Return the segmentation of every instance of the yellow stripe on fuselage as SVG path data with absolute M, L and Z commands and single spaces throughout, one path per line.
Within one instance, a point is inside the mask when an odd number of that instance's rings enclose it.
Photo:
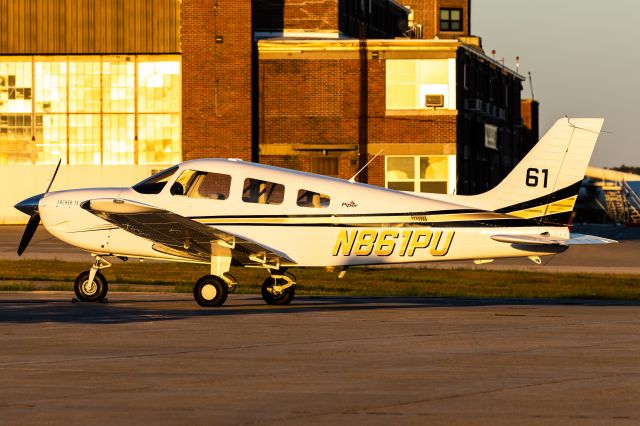
M 394 225 L 399 224 L 422 223 L 436 223 L 485 220 L 508 219 L 507 215 L 491 212 L 476 212 L 472 213 L 435 214 L 427 215 L 422 215 L 418 214 L 412 215 L 393 216 L 389 215 L 371 216 L 326 216 L 316 217 L 312 216 L 284 217 L 236 217 L 232 218 L 228 217 L 197 219 L 198 222 L 210 225 L 226 225 L 243 224 L 266 225 L 306 225 L 304 224 L 349 225 L 386 224 Z
M 526 219 L 530 219 L 550 215 L 572 211 L 578 195 L 551 203 L 531 208 L 508 213 L 508 215 Z

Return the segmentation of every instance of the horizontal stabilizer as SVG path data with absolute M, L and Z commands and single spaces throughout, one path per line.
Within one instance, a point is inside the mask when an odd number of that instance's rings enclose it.
M 491 238 L 496 241 L 501 242 L 512 244 L 542 245 L 564 245 L 565 239 L 556 238 L 548 236 L 540 235 L 492 235 Z
M 573 233 L 569 239 L 549 236 L 547 235 L 494 235 L 490 237 L 495 241 L 513 244 L 538 245 L 560 245 L 564 246 L 573 245 L 604 244 L 617 243 L 617 241 L 601 237 Z
M 564 243 L 567 245 L 577 245 L 600 244 L 605 244 L 618 243 L 618 241 L 601 237 L 589 235 L 575 233 L 571 233 L 571 238 Z

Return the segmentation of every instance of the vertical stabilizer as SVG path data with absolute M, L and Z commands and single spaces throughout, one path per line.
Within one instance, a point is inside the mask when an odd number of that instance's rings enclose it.
M 489 192 L 469 197 L 473 204 L 483 208 L 528 219 L 534 219 L 541 223 L 564 225 L 568 223 L 584 176 L 604 120 L 600 118 L 561 118 L 553 126 L 503 181 Z

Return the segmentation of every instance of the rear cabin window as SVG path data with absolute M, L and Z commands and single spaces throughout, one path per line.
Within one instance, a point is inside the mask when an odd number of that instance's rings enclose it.
M 170 189 L 173 195 L 185 195 L 191 198 L 203 198 L 217 200 L 225 200 L 230 196 L 231 176 L 212 172 L 206 172 L 191 170 L 184 170 Z
M 330 196 L 307 190 L 302 189 L 298 191 L 297 201 L 297 205 L 301 207 L 320 208 L 327 208 L 330 203 Z
M 284 186 L 280 184 L 256 179 L 248 178 L 244 181 L 242 200 L 249 203 L 268 204 L 282 204 L 284 197 Z

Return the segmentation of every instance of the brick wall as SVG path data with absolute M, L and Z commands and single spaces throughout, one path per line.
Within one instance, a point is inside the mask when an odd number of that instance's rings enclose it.
M 405 9 L 401 6 L 388 0 L 337 0 L 312 1 L 306 0 L 253 0 L 253 7 L 254 27 L 256 31 L 275 32 L 287 31 L 300 32 L 329 32 L 336 33 L 340 32 L 350 37 L 358 38 L 360 34 L 360 24 L 364 24 L 365 35 L 369 38 L 391 38 L 401 35 L 407 28 L 407 14 Z
M 254 23 L 256 30 L 269 31 L 295 30 L 296 31 L 338 31 L 338 0 L 309 1 L 307 0 L 258 0 L 252 2 L 254 6 Z
M 358 153 L 356 149 L 359 140 L 360 106 L 360 62 L 357 52 L 351 51 L 350 58 L 334 59 L 260 59 L 260 134 L 259 139 L 261 152 L 269 152 L 270 145 L 288 145 L 290 153 L 279 155 L 260 155 L 260 162 L 307 171 L 311 171 L 311 156 L 328 155 L 340 157 L 339 168 L 340 177 L 348 179 L 358 170 Z M 387 115 L 385 96 L 385 60 L 367 60 L 368 87 L 367 132 L 369 144 L 392 144 L 401 145 L 405 143 L 450 144 L 455 153 L 456 135 L 456 115 Z M 384 186 L 384 152 L 367 167 L 368 183 Z M 331 151 L 331 145 L 348 144 L 355 148 L 350 151 Z M 327 151 L 299 149 L 306 144 L 325 147 Z M 370 160 L 377 153 L 370 150 L 364 154 Z
M 460 36 L 470 34 L 470 0 L 407 0 L 403 3 L 414 11 L 414 24 L 419 24 L 423 26 L 423 38 L 430 39 L 437 36 L 442 39 L 451 38 L 456 38 Z M 439 27 L 439 8 L 458 8 L 463 10 L 463 32 L 440 32 Z
M 261 144 L 280 143 L 287 141 L 294 143 L 323 143 L 327 144 L 348 143 L 357 143 L 359 104 L 358 84 L 359 64 L 357 60 L 284 60 L 263 60 L 260 65 L 261 87 L 261 95 L 260 99 L 262 130 L 260 140 Z
M 288 144 L 293 151 L 295 145 L 322 145 L 326 146 L 346 144 L 354 145 L 358 144 L 359 104 L 359 60 L 304 60 L 274 59 L 276 60 L 260 60 L 259 141 L 262 153 L 267 145 Z M 260 162 L 300 170 L 311 171 L 311 156 L 328 155 L 340 157 L 339 168 L 341 177 L 350 177 L 357 169 L 357 163 L 349 160 L 357 158 L 357 151 L 328 151 L 319 150 L 311 151 L 299 150 L 287 155 L 260 155 Z
M 251 121 L 252 109 L 251 51 L 252 47 L 251 2 L 227 0 L 190 0 L 181 2 L 181 32 L 183 99 L 182 128 L 183 156 L 184 160 L 206 157 L 233 157 L 250 160 L 252 133 Z M 215 37 L 221 37 L 217 43 Z

